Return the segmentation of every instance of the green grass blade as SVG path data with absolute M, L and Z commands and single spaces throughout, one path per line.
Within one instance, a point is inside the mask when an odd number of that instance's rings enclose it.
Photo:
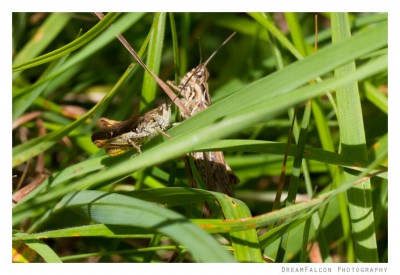
M 234 262 L 233 257 L 209 235 L 191 223 L 184 217 L 176 213 L 169 210 L 141 200 L 126 196 L 117 194 L 106 193 L 98 191 L 82 191 L 65 197 L 57 206 L 58 210 L 69 208 L 86 216 L 95 222 L 104 224 L 132 226 L 151 229 L 169 237 L 182 244 L 190 251 L 196 261 L 201 262 Z
M 377 88 L 372 85 L 371 82 L 365 82 L 364 85 L 365 93 L 368 100 L 377 107 L 385 113 L 388 114 L 388 97 L 379 92 Z
M 43 84 L 32 91 L 31 93 L 22 95 L 15 98 L 14 99 L 12 103 L 13 104 L 12 113 L 12 120 L 14 121 L 30 107 L 35 101 L 39 96 L 43 94 L 51 83 L 51 81 L 50 81 Z M 51 64 L 48 69 L 49 70 L 46 70 L 42 77 L 44 78 L 48 75 L 57 70 L 64 64 L 67 57 L 63 58 L 62 58 L 57 62 L 54 63 L 56 64 Z
M 119 226 L 100 224 L 93 224 L 89 225 L 86 225 L 60 229 L 45 231 L 47 232 L 31 233 L 33 234 L 21 233 L 17 232 L 13 234 L 13 241 L 26 240 L 47 239 L 52 238 L 77 237 L 98 237 L 121 238 L 151 238 L 154 234 L 150 234 L 147 230 L 138 228 L 133 228 L 129 226 Z
M 58 70 L 45 78 L 38 81 L 31 85 L 17 90 L 13 90 L 13 97 L 23 94 L 28 93 L 37 87 L 57 77 L 72 67 L 78 64 L 92 55 L 111 42 L 115 41 L 115 35 L 124 31 L 130 27 L 138 21 L 144 14 L 142 13 L 127 13 L 118 18 L 118 19 L 112 26 L 108 28 L 99 35 L 85 46 L 71 56 L 67 62 Z
M 304 42 L 305 41 L 303 33 L 301 28 L 300 23 L 297 17 L 297 14 L 292 12 L 288 12 L 284 14 L 289 28 L 291 30 L 290 34 L 293 42 L 293 44 L 302 56 L 306 56 L 307 55 L 307 51 L 306 46 Z
M 294 157 L 293 164 L 292 173 L 290 179 L 290 183 L 288 191 L 288 195 L 286 199 L 285 205 L 287 206 L 291 205 L 295 202 L 298 191 L 301 173 L 301 168 L 303 160 L 303 154 L 306 142 L 309 122 L 310 118 L 311 110 L 311 101 L 307 101 L 302 120 L 300 132 L 298 133 L 297 144 Z M 286 253 L 288 236 L 289 233 L 285 233 L 281 238 L 281 241 L 278 252 L 277 261 L 282 262 Z M 306 226 L 305 226 L 303 235 L 307 235 L 307 241 L 308 239 L 308 232 L 306 232 Z M 307 248 L 303 247 L 302 252 Z M 309 223 L 306 221 L 306 225 Z
M 196 151 L 215 151 L 236 152 L 265 153 L 284 156 L 285 152 L 285 144 L 283 143 L 254 140 L 221 140 L 216 142 L 212 142 L 196 149 Z M 344 157 L 340 154 L 308 146 L 306 146 L 303 155 L 304 159 L 337 165 L 351 169 L 355 171 L 361 171 L 365 168 L 370 165 L 370 162 L 356 159 L 353 160 L 348 157 Z M 291 145 L 288 150 L 288 156 L 295 156 L 297 147 L 296 145 Z M 387 173 L 383 173 L 376 176 L 387 179 Z M 377 169 L 384 170 L 388 168 L 385 166 L 381 166 Z M 386 148 L 383 144 L 382 148 Z
M 352 232 L 354 240 L 355 252 L 357 262 L 378 262 L 376 239 L 374 225 L 370 181 L 368 180 L 361 185 L 352 187 L 347 193 Z M 365 140 L 364 126 L 357 82 L 354 82 L 337 89 L 338 118 L 340 131 L 341 147 L 341 153 L 345 156 L 349 156 L 363 160 L 367 160 L 366 138 Z M 332 39 L 334 44 L 344 43 L 351 35 L 347 14 L 343 13 L 332 13 Z M 335 75 L 339 76 L 351 73 L 356 70 L 354 61 L 335 69 Z M 343 177 L 347 180 L 352 180 L 354 176 L 346 171 L 343 171 Z
M 149 69 L 157 75 L 159 75 L 163 45 L 165 29 L 166 19 L 167 13 L 160 13 L 155 15 L 148 48 L 148 53 L 146 59 L 146 64 Z M 145 73 L 143 81 L 142 92 L 142 99 L 140 103 L 140 111 L 147 110 L 154 107 L 154 101 L 155 101 L 158 84 L 150 74 Z
M 34 36 L 15 57 L 13 61 L 14 65 L 13 67 L 13 71 L 22 70 L 26 68 L 22 62 L 26 65 L 27 60 L 31 59 L 35 57 L 47 47 L 55 38 L 60 32 L 64 30 L 65 25 L 69 22 L 70 18 L 69 14 L 63 13 L 52 13 L 46 20 L 38 30 Z M 14 80 L 17 75 L 13 75 Z
M 232 243 L 232 247 L 234 251 L 235 259 L 239 262 L 264 262 L 264 261 L 260 252 L 260 248 L 257 233 L 255 229 L 251 229 L 235 232 L 230 233 Z M 246 204 L 245 204 L 239 200 L 230 198 L 224 194 L 214 193 L 223 211 L 224 215 L 227 220 L 239 220 L 253 217 L 252 216 L 251 213 Z
M 301 54 L 293 45 L 284 35 L 274 24 L 270 18 L 261 13 L 250 13 L 248 14 L 252 17 L 259 23 L 268 30 L 271 34 L 275 36 L 277 40 L 293 54 L 297 59 L 301 60 L 303 57 Z
M 178 78 L 180 70 L 180 60 L 179 56 L 178 37 L 177 31 L 174 14 L 173 13 L 169 13 L 170 22 L 170 26 L 172 39 L 173 57 L 174 61 L 175 79 L 174 81 L 175 83 L 179 83 L 179 78 Z
M 34 56 L 26 56 L 19 58 L 19 56 L 15 58 L 14 63 L 17 63 L 13 67 L 13 72 L 23 70 L 37 66 L 49 62 L 53 60 L 61 57 L 78 49 L 83 46 L 102 33 L 105 29 L 109 27 L 114 20 L 116 20 L 120 13 L 108 13 L 104 18 L 86 33 L 68 44 L 53 51 L 40 56 L 33 59 L 29 60 L 29 58 Z M 61 13 L 56 13 L 51 15 L 48 20 L 52 19 L 50 18 L 58 16 L 48 24 L 54 27 L 63 28 L 63 23 L 66 24 L 62 19 L 65 18 L 69 19 L 68 15 Z M 48 32 L 44 30 L 46 37 L 52 37 Z M 21 50 L 21 54 L 23 53 Z
M 62 263 L 61 259 L 60 259 L 54 251 L 46 244 L 43 241 L 39 240 L 27 240 L 29 241 L 25 241 L 25 244 L 35 251 L 48 263 Z

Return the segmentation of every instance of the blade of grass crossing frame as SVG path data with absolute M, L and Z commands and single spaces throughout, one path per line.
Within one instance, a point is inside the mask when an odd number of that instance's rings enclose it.
M 378 262 L 377 247 L 374 225 L 370 181 L 366 180 L 363 184 L 354 186 L 347 191 L 348 205 L 351 222 L 352 233 L 354 241 L 355 257 L 357 262 Z M 338 109 L 338 117 L 341 145 L 341 153 L 356 158 L 363 160 L 367 160 L 367 152 L 362 113 L 357 81 L 337 89 L 336 94 Z M 332 23 L 332 40 L 333 44 L 338 44 L 346 40 L 351 37 L 349 20 L 347 13 L 332 13 L 331 17 Z M 344 75 L 356 71 L 354 61 L 335 69 L 335 76 Z M 344 169 L 342 173 L 342 178 L 345 182 L 350 180 L 355 177 Z

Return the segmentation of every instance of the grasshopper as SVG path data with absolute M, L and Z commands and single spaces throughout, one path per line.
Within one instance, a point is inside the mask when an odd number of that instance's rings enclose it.
M 209 73 L 206 66 L 219 50 L 223 46 L 237 33 L 231 34 L 207 60 L 191 70 L 181 79 L 178 87 L 173 81 L 166 81 L 181 97 L 182 104 L 188 109 L 191 117 L 196 114 L 209 107 L 211 103 L 208 86 L 208 82 Z M 227 163 L 224 158 L 223 152 L 219 151 L 215 152 L 195 152 L 190 154 L 200 175 L 208 190 L 220 192 L 232 196 L 232 185 L 237 184 L 239 180 Z M 199 183 L 196 181 L 190 168 L 188 168 L 190 182 L 192 187 L 199 187 Z M 181 111 L 181 118 L 186 120 L 189 116 Z
M 102 130 L 93 134 L 91 138 L 93 143 L 99 148 L 105 148 L 107 155 L 115 156 L 130 150 L 133 146 L 139 154 L 141 151 L 141 146 L 156 136 L 161 133 L 169 138 L 169 137 L 164 131 L 171 125 L 171 109 L 169 103 L 168 105 L 164 103 L 158 107 L 146 113 L 142 116 L 135 117 L 126 121 L 117 121 L 101 118 L 99 121 L 103 128 Z

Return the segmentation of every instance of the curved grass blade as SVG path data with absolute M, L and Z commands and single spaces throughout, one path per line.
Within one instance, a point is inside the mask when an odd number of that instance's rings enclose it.
M 117 19 L 120 13 L 108 13 L 103 20 L 99 22 L 92 28 L 87 32 L 81 36 L 74 40 L 68 44 L 53 51 L 32 59 L 22 63 L 18 63 L 28 58 L 19 58 L 13 61 L 18 64 L 13 66 L 12 70 L 14 72 L 34 67 L 49 62 L 53 60 L 61 57 L 78 49 L 86 44 L 95 38 L 111 25 L 112 22 Z M 58 18 L 51 24 L 62 27 L 63 26 Z M 51 16 L 65 17 L 69 18 L 64 14 L 60 14 L 56 13 Z
M 72 209 L 86 216 L 91 220 L 98 223 L 117 225 L 125 225 L 136 227 L 146 228 L 170 237 L 174 240 L 186 246 L 196 261 L 201 262 L 234 262 L 233 257 L 210 236 L 179 214 L 145 201 L 130 197 L 118 194 L 114 194 L 97 191 L 82 191 L 77 193 L 73 193 L 64 197 L 56 207 L 56 211 L 68 208 Z
M 31 85 L 20 89 L 13 89 L 13 97 L 28 93 L 39 86 L 57 77 L 72 67 L 78 64 L 83 60 L 89 57 L 106 45 L 114 40 L 115 34 L 117 32 L 122 32 L 136 23 L 143 15 L 143 13 L 128 13 L 123 15 L 111 26 L 104 31 L 91 41 L 84 47 L 72 55 L 66 63 L 58 70 L 45 78 L 38 81 Z
M 24 243 L 32 249 L 36 251 L 39 255 L 43 257 L 44 260 L 48 263 L 59 263 L 63 262 L 61 260 L 55 252 L 46 244 L 43 241 L 39 240 L 28 240 L 24 242 Z

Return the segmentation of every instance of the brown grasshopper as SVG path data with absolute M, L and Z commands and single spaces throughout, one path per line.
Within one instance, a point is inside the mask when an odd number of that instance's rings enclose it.
M 181 117 L 185 119 L 196 114 L 205 109 L 208 108 L 211 103 L 207 80 L 208 82 L 209 73 L 206 66 L 219 50 L 223 46 L 237 33 L 232 33 L 206 61 L 190 71 L 182 78 L 178 86 L 171 81 L 166 81 L 181 97 L 182 102 L 189 112 L 189 116 L 181 111 Z M 195 152 L 190 154 L 192 158 L 201 178 L 206 185 L 207 189 L 213 191 L 221 192 L 231 196 L 233 195 L 232 190 L 232 185 L 237 184 L 239 180 L 227 163 L 224 158 L 223 152 L 219 151 L 215 152 Z M 192 187 L 199 187 L 199 184 L 196 180 L 190 168 L 188 168 L 190 181 Z
M 99 121 L 103 128 L 102 130 L 93 134 L 91 138 L 93 143 L 99 148 L 105 148 L 107 155 L 115 156 L 130 150 L 133 146 L 139 154 L 141 151 L 141 146 L 159 134 L 162 134 L 169 137 L 164 131 L 171 125 L 171 109 L 169 103 L 168 105 L 164 103 L 158 107 L 146 113 L 142 116 L 135 117 L 126 121 L 117 121 L 101 118 Z

